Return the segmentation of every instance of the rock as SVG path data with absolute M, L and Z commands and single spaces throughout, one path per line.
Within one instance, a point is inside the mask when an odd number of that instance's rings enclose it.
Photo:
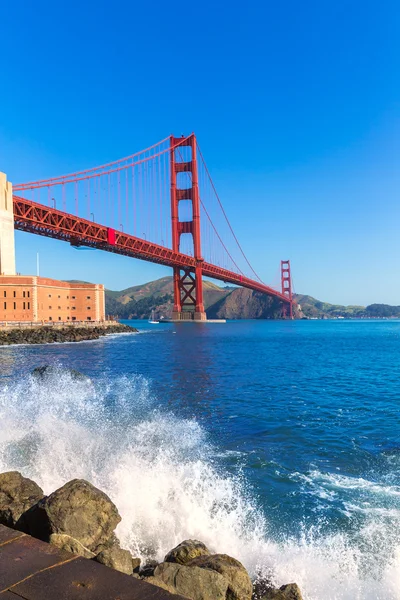
M 177 592 L 176 588 L 174 586 L 166 584 L 164 581 L 159 578 L 152 576 L 149 577 L 145 579 L 146 582 L 161 588 L 173 594 L 176 594 Z
M 146 578 L 154 575 L 154 571 L 156 567 L 157 567 L 159 563 L 157 561 L 153 560 L 149 560 L 145 565 L 141 567 L 139 573 L 141 577 Z
M 23 531 L 43 541 L 48 541 L 52 533 L 66 534 L 74 538 L 96 555 L 103 550 L 108 543 L 116 538 L 113 534 L 115 528 L 121 519 L 116 507 L 107 495 L 85 480 L 76 479 L 69 482 L 48 496 L 41 500 L 23 515 Z
M 128 550 L 121 549 L 118 540 L 114 537 L 115 540 L 113 544 L 104 549 L 93 559 L 104 565 L 129 575 L 132 575 L 134 571 L 138 571 L 140 566 L 141 560 L 140 558 L 133 558 Z
M 187 564 L 191 560 L 200 556 L 209 556 L 211 553 L 203 543 L 197 540 L 193 540 L 189 539 L 182 542 L 172 550 L 168 552 L 164 559 L 165 563 L 166 562 L 178 563 L 183 565 Z
M 0 523 L 10 527 L 15 527 L 22 514 L 44 497 L 43 491 L 33 480 L 23 477 L 17 470 L 0 474 Z
M 55 376 L 59 376 L 65 374 L 69 374 L 72 380 L 91 382 L 90 378 L 76 370 L 71 368 L 67 368 L 49 365 L 45 365 L 40 367 L 36 367 L 31 373 L 32 376 L 38 379 L 46 379 Z
M 302 600 L 302 596 L 298 585 L 294 583 L 289 583 L 291 584 L 282 585 L 279 589 L 275 588 L 270 588 L 263 591 L 262 595 L 257 595 L 255 600 Z
M 59 534 L 55 533 L 50 535 L 49 542 L 51 544 L 62 550 L 65 550 L 71 553 L 90 559 L 94 558 L 95 554 L 90 551 L 77 540 L 74 538 L 66 534 Z
M 253 586 L 250 578 L 244 566 L 237 560 L 225 554 L 217 554 L 208 556 L 200 556 L 190 561 L 186 566 L 193 567 L 198 567 L 204 569 L 210 569 L 222 575 L 229 584 L 229 600 L 251 600 L 253 590 Z
M 132 561 L 133 573 L 139 574 L 140 567 L 141 563 L 141 559 L 139 557 L 133 558 L 135 557 L 132 557 Z
M 169 586 L 174 589 L 175 593 L 185 596 L 191 600 L 226 600 L 229 586 L 228 581 L 221 575 L 215 571 L 194 566 L 190 567 L 176 563 L 164 562 L 155 568 L 153 582 L 156 586 L 156 580 L 160 580 Z
M 262 600 L 265 594 L 270 591 L 273 587 L 271 580 L 259 574 L 253 582 L 253 591 L 252 600 Z
M 128 333 L 137 332 L 138 330 L 129 326 L 121 324 L 76 327 L 71 324 L 64 327 L 55 326 L 37 326 L 33 328 L 18 328 L 18 326 L 10 330 L 0 331 L 0 345 L 21 344 L 35 344 L 69 342 L 77 342 L 87 340 L 94 340 L 106 335 L 114 333 Z

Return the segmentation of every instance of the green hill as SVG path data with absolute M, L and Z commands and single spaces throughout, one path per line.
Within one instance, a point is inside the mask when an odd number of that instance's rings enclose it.
M 173 306 L 173 281 L 172 276 L 167 276 L 141 285 L 133 286 L 123 290 L 119 291 L 106 290 L 106 313 L 110 315 L 114 315 L 120 318 L 147 318 L 153 309 L 157 318 L 164 316 L 170 316 Z M 225 297 L 230 294 L 233 288 L 226 287 L 222 288 L 210 281 L 204 280 L 203 285 L 204 302 L 206 310 L 211 306 Z
M 333 318 L 338 317 L 351 318 L 364 316 L 366 308 L 362 306 L 347 306 L 330 304 L 325 302 L 322 302 L 308 295 L 295 294 L 296 301 L 301 307 L 303 315 L 309 318 L 320 318 L 327 317 Z

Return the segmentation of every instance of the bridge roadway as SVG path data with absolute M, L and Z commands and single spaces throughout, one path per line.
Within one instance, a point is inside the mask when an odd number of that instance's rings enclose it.
M 0 525 L 0 600 L 164 600 L 185 600 L 182 596 L 173 594 L 155 586 L 119 572 L 91 560 L 74 555 L 22 533 Z
M 14 195 L 13 199 L 14 209 L 14 224 L 16 229 L 49 237 L 68 242 L 76 246 L 87 246 L 103 250 L 173 267 L 178 267 L 194 272 L 197 265 L 195 258 L 151 242 L 58 210 Z M 280 292 L 269 286 L 218 266 L 207 262 L 201 262 L 202 274 L 211 278 L 264 293 L 274 297 L 286 303 L 290 303 L 289 298 Z

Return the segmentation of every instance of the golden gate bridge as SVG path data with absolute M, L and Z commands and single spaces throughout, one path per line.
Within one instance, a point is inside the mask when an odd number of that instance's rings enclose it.
M 13 185 L 14 228 L 64 241 L 76 246 L 87 246 L 172 267 L 173 271 L 174 293 L 173 320 L 206 320 L 203 298 L 203 276 L 268 294 L 282 302 L 282 315 L 293 319 L 293 299 L 290 266 L 290 260 L 281 261 L 281 289 L 276 289 L 263 283 L 246 256 L 234 232 L 212 180 L 195 135 L 178 138 L 170 136 L 144 150 L 110 163 L 62 176 Z

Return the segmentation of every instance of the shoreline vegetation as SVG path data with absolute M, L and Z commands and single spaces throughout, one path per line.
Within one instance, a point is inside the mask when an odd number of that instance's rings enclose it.
M 300 590 L 294 582 L 276 589 L 267 579 L 259 577 L 252 581 L 244 566 L 236 559 L 226 554 L 213 553 L 202 541 L 188 539 L 183 541 L 167 553 L 162 561 L 150 560 L 143 564 L 140 557 L 135 557 L 127 550 L 122 548 L 114 530 L 121 520 L 118 509 L 107 495 L 84 479 L 71 480 L 47 496 L 37 484 L 17 471 L 0 473 L 0 524 L 15 529 L 70 553 L 99 563 L 189 600 L 303 600 Z M 47 367 L 41 367 L 33 375 L 43 377 Z
M 0 329 L 0 346 L 23 344 L 42 344 L 85 341 L 96 340 L 103 336 L 121 333 L 134 333 L 138 331 L 136 328 L 123 324 L 119 323 L 115 321 L 104 324 L 78 325 L 67 325 L 63 326 L 53 325 L 37 325 L 33 326 L 19 325 L 9 325 Z

